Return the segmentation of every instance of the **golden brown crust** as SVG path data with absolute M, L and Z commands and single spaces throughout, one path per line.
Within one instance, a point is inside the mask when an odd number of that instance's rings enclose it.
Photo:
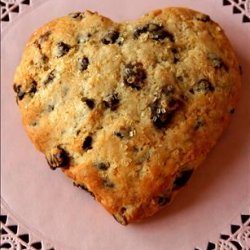
M 123 224 L 140 220 L 153 214 L 170 202 L 172 196 L 190 179 L 194 169 L 202 162 L 215 144 L 226 126 L 238 100 L 241 80 L 239 70 L 239 64 L 232 48 L 222 29 L 206 15 L 184 8 L 168 8 L 150 12 L 138 20 L 125 23 L 114 23 L 109 19 L 88 11 L 59 18 L 47 24 L 34 33 L 25 48 L 21 62 L 16 71 L 14 85 L 25 128 L 34 145 L 45 154 L 51 168 L 61 167 L 66 175 L 73 179 L 75 183 L 90 191 L 103 206 Z

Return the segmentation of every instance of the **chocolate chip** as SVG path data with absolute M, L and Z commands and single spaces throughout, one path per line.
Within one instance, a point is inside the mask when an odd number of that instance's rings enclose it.
M 215 69 L 223 69 L 227 71 L 228 71 L 228 67 L 223 60 L 219 57 L 212 53 L 211 52 L 208 56 L 208 57 L 212 64 Z
M 243 70 L 241 65 L 239 65 L 239 69 L 240 75 L 243 75 Z
M 15 84 L 14 83 L 13 88 L 17 95 L 17 100 L 22 100 L 24 97 L 26 93 L 22 90 L 22 86 L 20 85 Z
M 169 97 L 164 95 L 159 98 L 155 100 L 151 106 L 151 118 L 153 123 L 156 128 L 160 129 L 165 127 L 171 122 L 176 110 L 178 109 L 180 105 L 180 101 L 174 97 L 173 96 Z
M 57 168 L 67 168 L 69 165 L 69 156 L 67 152 L 62 148 L 59 146 L 58 146 L 52 150 L 46 157 L 48 163 L 51 169 L 54 170 Z
M 175 64 L 179 62 L 179 59 L 178 58 L 174 56 L 173 63 Z
M 81 34 L 77 36 L 77 43 L 80 44 L 80 43 L 84 43 L 88 42 L 91 36 L 91 34 L 89 33 L 85 33 L 87 34 Z
M 184 98 L 182 95 L 178 95 L 178 93 L 175 93 L 175 87 L 171 84 L 170 84 L 163 86 L 163 87 L 158 97 L 156 97 L 150 107 L 151 109 L 151 117 L 153 124 L 156 128 L 163 128 L 167 126 L 172 120 L 172 117 L 173 119 L 175 113 L 183 103 Z
M 108 108 L 112 111 L 116 110 L 118 108 L 120 101 L 120 100 L 117 93 L 113 93 L 112 95 L 108 96 L 106 100 L 103 100 L 103 103 L 102 101 L 104 108 Z
M 109 169 L 110 165 L 109 163 L 100 162 L 94 165 L 100 170 L 105 171 Z
M 178 51 L 176 48 L 172 48 L 171 50 L 173 54 L 173 63 L 175 64 L 179 62 L 179 58 Z
M 125 84 L 137 90 L 139 90 L 143 87 L 145 79 L 146 79 L 146 72 L 144 68 L 143 67 L 142 63 L 130 63 L 126 65 L 125 66 L 125 67 L 123 75 L 123 80 Z
M 155 23 L 150 23 L 143 26 L 137 27 L 133 35 L 135 39 L 138 39 L 140 35 L 141 35 L 144 33 L 149 33 L 149 37 L 154 40 L 158 40 L 156 41 L 162 40 L 166 38 L 167 38 L 172 42 L 174 42 L 174 36 L 170 32 L 166 31 L 162 25 L 154 24 Z
M 233 108 L 231 109 L 230 109 L 229 113 L 232 114 L 236 113 L 235 112 L 235 109 Z
M 195 86 L 189 91 L 193 94 L 197 92 L 207 93 L 210 92 L 214 92 L 215 88 L 214 87 L 209 80 L 205 79 L 202 79 L 198 81 L 195 85 Z
M 89 64 L 89 59 L 87 57 L 83 57 L 83 58 L 79 60 L 79 67 L 80 71 L 83 71 L 87 69 Z
M 58 44 L 57 42 L 57 57 L 59 58 L 63 56 L 69 52 L 70 48 L 71 47 L 67 44 L 63 42 L 59 42 Z
M 203 22 L 209 22 L 211 20 L 209 16 L 204 14 L 199 14 L 196 19 Z
M 221 58 L 213 58 L 212 63 L 214 67 L 214 68 L 218 68 L 219 69 L 223 68 L 227 70 L 228 70 L 228 68 Z
M 175 99 L 177 98 L 171 97 L 168 99 L 168 105 L 169 109 L 173 110 L 174 108 L 174 110 L 178 108 L 179 104 L 179 100 Z
M 172 42 L 174 42 L 174 38 L 173 34 L 172 34 L 169 32 L 165 30 L 161 29 L 153 32 L 152 33 L 152 39 L 156 40 L 157 41 L 162 40 L 166 38 L 167 38 Z
M 79 12 L 75 12 L 71 13 L 67 16 L 71 17 L 71 18 L 76 20 L 79 21 L 83 19 L 83 13 Z
M 41 44 L 48 40 L 49 36 L 51 35 L 51 31 L 48 31 L 46 32 L 39 37 L 34 43 L 38 48 L 40 51 L 41 49 Z
M 195 131 L 199 129 L 204 126 L 205 123 L 204 123 L 203 119 L 199 118 L 198 118 L 195 123 L 194 128 Z
M 116 131 L 115 130 L 114 135 L 120 138 L 121 139 L 122 139 L 126 136 L 125 135 L 123 132 L 119 131 Z
M 164 30 L 161 30 L 157 31 L 153 33 L 153 37 L 151 37 L 155 40 L 162 40 L 166 38 L 166 37 L 170 39 L 169 40 L 173 42 L 174 40 L 173 35 L 170 33 Z
M 87 151 L 88 150 L 92 149 L 92 144 L 93 140 L 91 136 L 87 136 L 84 140 L 83 145 L 82 143 L 82 148 Z
M 48 109 L 47 107 L 48 112 L 50 112 L 54 110 L 54 105 L 48 105 Z
M 37 48 L 39 48 L 37 49 L 41 51 L 42 48 L 40 42 L 39 44 L 39 39 L 34 41 L 34 46 Z
M 179 84 L 182 84 L 184 81 L 184 77 L 180 75 L 175 77 L 177 78 L 176 79 Z
M 147 32 L 147 24 L 146 26 L 138 27 L 136 29 L 133 35 L 135 39 L 138 39 L 140 35 Z
M 163 93 L 168 96 L 173 94 L 175 91 L 175 87 L 173 85 L 169 84 L 170 85 L 165 85 L 162 89 Z
M 17 96 L 18 100 L 22 100 L 24 98 L 25 94 L 25 92 L 23 92 L 20 90 L 17 94 Z
M 120 33 L 117 31 L 109 31 L 101 40 L 102 43 L 106 45 L 110 44 L 114 44 L 117 40 L 119 37 Z
M 127 139 L 131 138 L 136 134 L 136 130 L 131 128 L 122 128 L 124 127 L 121 128 L 117 131 L 114 132 L 114 135 L 121 139 L 125 138 Z
M 174 182 L 173 186 L 173 190 L 174 190 L 178 189 L 182 187 L 188 182 L 191 177 L 193 173 L 193 169 L 186 169 L 184 170 L 177 174 L 177 175 Z
M 162 196 L 155 197 L 154 200 L 159 206 L 163 206 L 167 204 L 171 201 L 171 197 L 170 196 L 160 195 Z
M 121 46 L 124 44 L 125 40 L 125 38 L 121 36 L 120 36 L 117 41 L 117 43 L 120 47 Z
M 176 48 L 172 48 L 171 50 L 173 54 L 177 54 L 178 52 L 178 50 Z
M 87 192 L 92 196 L 95 198 L 95 195 L 92 193 L 94 192 L 92 192 L 83 184 L 77 184 L 74 182 L 73 181 L 73 185 L 77 187 L 82 189 L 83 190 Z
M 124 215 L 127 209 L 125 208 L 127 207 L 121 207 L 120 212 L 123 216 Z
M 16 94 L 18 91 L 18 86 L 21 86 L 15 83 L 13 85 L 13 89 Z
M 113 215 L 114 219 L 118 222 L 123 225 L 127 225 L 128 224 L 127 219 L 125 215 L 127 209 L 125 208 L 127 207 L 121 207 L 119 211 L 119 213 Z
M 39 124 L 35 121 L 31 123 L 31 126 L 35 127 Z
M 53 81 L 55 77 L 55 70 L 52 70 L 47 76 L 47 77 L 44 81 L 43 83 L 45 86 Z
M 84 98 L 82 98 L 82 101 L 85 102 L 89 109 L 92 109 L 90 110 L 94 109 L 95 105 L 95 103 L 94 99 Z
M 49 60 L 48 56 L 47 56 L 44 54 L 42 54 L 41 60 L 42 64 L 47 64 Z
M 102 183 L 104 187 L 109 188 L 114 188 L 115 187 L 114 183 L 110 181 L 110 180 L 106 178 L 106 179 L 103 180 Z
M 36 81 L 32 81 L 30 90 L 29 91 L 30 94 L 35 94 L 37 91 L 37 85 Z
M 51 35 L 51 31 L 48 31 L 46 32 L 42 35 L 39 37 L 39 42 L 40 44 L 48 40 L 49 36 Z
M 173 117 L 174 112 L 170 111 L 168 111 L 162 108 L 158 108 L 154 114 L 152 111 L 152 114 L 151 118 L 153 122 L 154 126 L 160 129 L 166 127 L 171 121 Z
M 128 224 L 127 220 L 125 216 L 117 215 L 113 214 L 114 219 L 119 223 L 123 225 L 127 225 Z

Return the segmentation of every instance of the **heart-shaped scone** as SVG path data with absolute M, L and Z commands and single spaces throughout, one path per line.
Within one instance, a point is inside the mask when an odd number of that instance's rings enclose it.
M 21 112 L 24 126 L 35 147 L 45 154 L 51 169 L 61 168 L 66 175 L 73 179 L 75 185 L 89 192 L 122 224 L 140 220 L 155 213 L 171 201 L 172 197 L 187 183 L 193 172 L 211 150 L 226 127 L 235 107 L 239 94 L 241 81 L 239 64 L 231 46 L 222 29 L 206 15 L 186 8 L 168 8 L 151 12 L 136 21 L 120 23 L 116 23 L 107 18 L 88 11 L 76 13 L 55 20 L 47 24 L 34 33 L 26 46 L 21 62 L 17 69 L 14 80 L 14 89 Z

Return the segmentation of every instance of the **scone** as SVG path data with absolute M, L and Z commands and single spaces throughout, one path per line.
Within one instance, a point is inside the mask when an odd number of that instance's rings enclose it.
M 67 16 L 54 20 L 37 30 L 26 45 L 20 64 L 17 68 L 14 79 L 14 89 L 25 129 L 31 140 L 38 150 L 45 154 L 48 164 L 52 169 L 61 168 L 63 172 L 73 180 L 74 184 L 89 192 L 122 224 L 138 221 L 154 214 L 170 202 L 173 197 L 189 180 L 193 172 L 205 158 L 225 129 L 234 110 L 239 95 L 241 80 L 239 63 L 232 48 L 221 27 L 204 14 L 186 8 L 168 8 L 153 11 L 134 21 L 120 23 L 116 23 L 105 17 L 89 11 L 73 13 Z

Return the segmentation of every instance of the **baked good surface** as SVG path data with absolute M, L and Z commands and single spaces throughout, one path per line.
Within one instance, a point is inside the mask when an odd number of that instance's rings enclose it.
M 233 112 L 239 95 L 241 81 L 239 64 L 232 48 L 221 27 L 204 14 L 186 8 L 168 8 L 153 11 L 134 21 L 118 23 L 91 11 L 77 12 L 54 20 L 37 30 L 27 43 L 20 63 L 14 77 L 14 89 L 25 129 L 31 140 L 38 150 L 45 154 L 48 164 L 52 169 L 61 168 L 66 175 L 73 179 L 74 184 L 89 192 L 122 224 L 138 221 L 152 215 L 169 203 L 177 192 L 188 182 L 193 172 L 211 150 L 226 127 Z

